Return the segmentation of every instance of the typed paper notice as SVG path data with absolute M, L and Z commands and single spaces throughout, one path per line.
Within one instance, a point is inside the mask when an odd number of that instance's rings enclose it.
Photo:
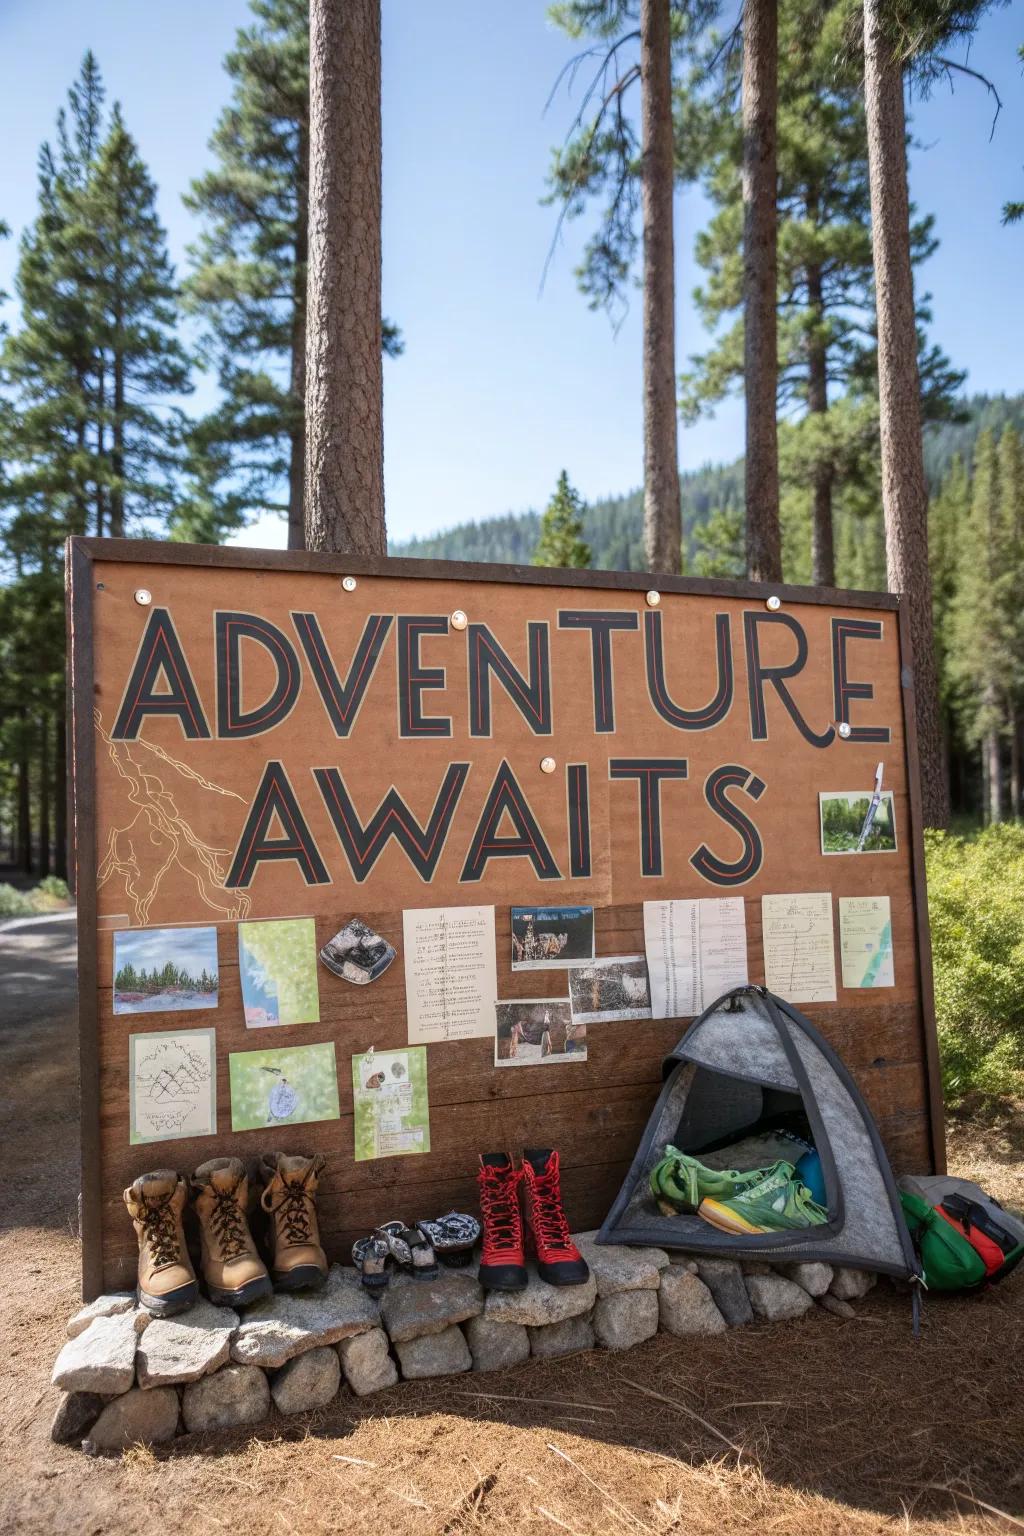
M 792 1003 L 836 1001 L 837 996 L 831 894 L 825 892 L 784 895 L 766 895 L 762 897 L 762 922 L 766 985 L 769 991 Z
M 744 901 L 742 897 L 644 902 L 644 929 L 653 1018 L 694 1017 L 730 989 L 747 984 L 748 978 Z
M 403 915 L 405 971 L 409 1044 L 491 1037 L 495 1035 L 495 1006 L 497 997 L 494 906 L 405 910 Z

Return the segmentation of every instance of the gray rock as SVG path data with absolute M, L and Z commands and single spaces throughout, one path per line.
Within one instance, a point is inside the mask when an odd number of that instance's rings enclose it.
M 848 1320 L 856 1318 L 857 1313 L 850 1303 L 833 1295 L 827 1293 L 817 1298 L 819 1306 L 833 1314 Z
M 90 1392 L 73 1392 L 62 1395 L 51 1425 L 51 1440 L 58 1444 L 78 1444 L 95 1423 L 109 1399 L 99 1394 Z
M 596 1231 L 574 1235 L 574 1241 L 588 1264 L 595 1278 L 598 1299 L 633 1290 L 654 1290 L 658 1288 L 660 1271 L 668 1267 L 670 1261 L 668 1253 L 658 1248 L 598 1245 L 595 1240 L 597 1235 Z
M 296 1355 L 315 1347 L 331 1344 L 379 1325 L 378 1303 L 363 1287 L 355 1269 L 331 1266 L 326 1284 L 321 1291 L 305 1294 L 277 1294 L 256 1303 L 245 1311 L 230 1348 L 231 1360 L 239 1364 L 256 1365 L 266 1368 L 277 1368 Z
M 833 1269 L 829 1264 L 820 1262 L 796 1263 L 779 1266 L 779 1272 L 803 1288 L 810 1295 L 816 1299 L 828 1291 L 833 1279 Z
M 294 1414 L 323 1407 L 333 1399 L 339 1390 L 341 1375 L 341 1367 L 336 1349 L 331 1347 L 318 1347 L 304 1353 L 288 1362 L 275 1376 L 271 1383 L 271 1395 L 281 1414 Z
M 595 1343 L 595 1336 L 589 1315 L 577 1315 L 549 1325 L 528 1328 L 531 1355 L 535 1358 L 554 1358 L 592 1349 Z
M 388 1336 L 378 1327 L 342 1341 L 338 1346 L 338 1352 L 345 1380 L 356 1395 L 362 1396 L 392 1387 L 398 1380 L 398 1370 L 390 1354 Z
M 443 1330 L 394 1343 L 404 1379 L 416 1379 L 448 1375 L 468 1371 L 472 1365 L 472 1358 L 463 1332 L 456 1324 Z
M 128 1292 L 116 1292 L 101 1295 L 78 1311 L 67 1323 L 66 1330 L 69 1338 L 75 1338 L 86 1329 L 95 1318 L 118 1315 L 135 1310 L 136 1300 L 134 1293 Z
M 531 1327 L 541 1327 L 562 1322 L 591 1311 L 597 1298 L 597 1287 L 593 1273 L 583 1285 L 555 1287 L 542 1280 L 531 1264 L 527 1289 L 518 1292 L 490 1291 L 487 1295 L 484 1314 L 491 1322 L 519 1323 Z
M 877 1275 L 872 1272 L 844 1267 L 836 1267 L 830 1288 L 831 1294 L 844 1301 L 849 1301 L 864 1298 L 877 1282 Z
M 52 1383 L 65 1391 L 92 1391 L 107 1395 L 116 1395 L 127 1391 L 133 1386 L 135 1375 L 135 1356 L 137 1341 L 135 1313 L 128 1312 L 112 1316 L 102 1316 L 95 1319 L 79 1334 L 63 1346 L 53 1368 Z
M 392 1341 L 396 1344 L 427 1335 L 441 1333 L 450 1327 L 480 1314 L 484 1308 L 484 1293 L 474 1275 L 443 1269 L 435 1281 L 423 1281 L 404 1274 L 394 1276 L 383 1297 L 381 1304 L 381 1320 Z
M 504 1369 L 521 1363 L 528 1359 L 530 1354 L 529 1336 L 524 1325 L 512 1323 L 494 1323 L 482 1315 L 467 1321 L 464 1330 L 472 1354 L 474 1371 L 490 1371 Z
M 179 1413 L 178 1393 L 172 1386 L 145 1391 L 135 1387 L 107 1404 L 83 1444 L 89 1454 L 113 1454 L 135 1444 L 159 1444 L 170 1440 L 176 1435 Z
M 797 1318 L 814 1305 L 813 1299 L 802 1287 L 778 1274 L 747 1274 L 746 1284 L 753 1310 L 758 1317 L 772 1322 Z
M 213 1374 L 184 1387 L 182 1402 L 182 1414 L 187 1432 L 197 1432 L 230 1428 L 259 1421 L 267 1416 L 270 1406 L 270 1389 L 264 1372 L 255 1366 L 230 1364 Z
M 729 1326 L 741 1326 L 752 1322 L 754 1315 L 744 1281 L 743 1271 L 738 1261 L 722 1258 L 702 1257 L 697 1262 L 695 1271 L 711 1293 L 716 1305 Z
M 663 1275 L 658 1294 L 660 1325 L 667 1332 L 676 1336 L 711 1335 L 725 1331 L 728 1325 L 719 1309 L 709 1288 L 698 1276 L 685 1269 L 673 1268 Z
M 136 1354 L 137 1384 L 143 1388 L 191 1382 L 218 1369 L 228 1361 L 232 1335 L 239 1323 L 238 1314 L 229 1308 L 215 1306 L 205 1300 L 199 1300 L 186 1312 L 170 1319 L 152 1319 L 139 1341 Z
M 618 1350 L 630 1348 L 648 1339 L 657 1332 L 659 1324 L 659 1310 L 658 1293 L 650 1288 L 621 1292 L 598 1299 L 593 1312 L 593 1329 L 598 1343 L 607 1348 Z

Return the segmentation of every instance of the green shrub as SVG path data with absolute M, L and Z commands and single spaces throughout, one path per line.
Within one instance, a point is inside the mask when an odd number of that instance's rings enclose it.
M 68 905 L 70 901 L 70 893 L 66 881 L 56 876 L 47 876 L 29 893 L 34 910 L 44 912 Z
M 0 883 L 0 919 L 29 915 L 35 910 L 27 896 L 10 885 Z
M 972 1091 L 1017 1096 L 1024 1094 L 1024 825 L 1016 823 L 992 827 L 970 838 L 930 831 L 926 836 L 929 907 L 934 963 L 937 1020 L 946 1097 L 953 1103 Z

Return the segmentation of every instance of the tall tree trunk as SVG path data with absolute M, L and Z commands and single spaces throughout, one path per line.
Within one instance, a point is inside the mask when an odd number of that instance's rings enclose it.
M 116 326 L 119 338 L 113 365 L 113 410 L 111 470 L 113 481 L 110 492 L 109 513 L 109 528 L 111 537 L 123 537 L 125 532 L 123 475 L 125 466 L 124 434 L 125 393 L 124 360 L 120 344 L 121 318 L 119 313 L 116 317 Z
M 674 234 L 673 223 L 674 175 L 674 138 L 671 73 L 670 0 L 640 0 L 640 46 L 642 150 L 644 480 L 644 542 L 649 571 L 679 574 L 682 560 L 682 526 L 678 458 L 675 344 Z
M 753 580 L 778 581 L 782 580 L 777 424 L 777 178 L 776 155 L 778 83 L 777 0 L 745 0 L 743 15 L 743 73 L 742 78 L 744 249 L 744 360 L 746 412 L 745 484 L 747 573 Z
M 58 707 L 56 715 L 54 793 L 55 816 L 54 851 L 54 873 L 66 881 L 68 874 L 68 856 L 67 843 L 68 835 L 67 802 L 68 786 L 66 757 L 67 751 L 67 738 L 65 710 L 62 702 Z
M 297 180 L 297 212 L 295 229 L 290 368 L 290 403 L 293 415 L 289 438 L 288 508 L 288 549 L 295 550 L 305 549 L 305 432 L 306 356 L 306 301 L 309 206 L 309 132 L 307 123 L 299 123 Z
M 101 364 L 98 374 L 96 400 L 97 417 L 96 426 L 95 518 L 97 537 L 103 537 L 107 533 L 106 520 L 106 503 L 104 481 L 104 459 L 106 448 L 104 417 L 105 405 L 105 373 Z
M 1002 820 L 1002 809 L 1003 805 L 1000 739 L 998 729 L 994 726 L 990 726 L 985 733 L 983 748 L 986 769 L 987 807 L 987 819 L 989 824 L 999 824 Z
M 34 868 L 32 841 L 31 809 L 30 758 L 29 730 L 26 707 L 20 706 L 18 710 L 19 730 L 17 780 L 18 865 L 23 873 L 32 875 Z
M 933 633 L 931 580 L 928 556 L 927 494 L 923 463 L 917 343 L 910 247 L 903 75 L 883 25 L 884 0 L 864 0 L 864 67 L 873 250 L 877 312 L 882 491 L 886 538 L 888 588 L 909 599 L 917 737 L 925 824 L 940 827 L 948 825 L 949 807 L 942 762 L 939 697 Z
M 311 550 L 386 553 L 383 468 L 383 389 L 381 293 L 381 0 L 310 0 L 310 200 L 306 362 L 306 543 Z
M 831 463 L 820 462 L 815 467 L 812 483 L 812 581 L 815 586 L 836 586 L 832 503 L 833 471 Z M 814 328 L 808 350 L 808 408 L 810 413 L 823 416 L 828 412 L 827 350 L 821 331 L 824 321 L 824 305 L 822 272 L 820 266 L 812 265 L 807 268 L 808 299 L 813 318 Z
M 44 711 L 40 718 L 39 824 L 38 870 L 41 876 L 46 877 L 51 873 L 51 790 L 49 715 Z
M 1010 759 L 1009 796 L 1010 801 L 1009 808 L 1011 819 L 1017 820 L 1020 812 L 1021 777 L 1020 722 L 1016 704 L 1012 703 L 1009 709 Z

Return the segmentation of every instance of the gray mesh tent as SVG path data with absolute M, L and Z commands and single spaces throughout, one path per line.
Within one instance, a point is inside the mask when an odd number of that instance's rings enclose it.
M 598 1243 L 642 1245 L 772 1262 L 821 1261 L 910 1278 L 920 1269 L 901 1211 L 897 1189 L 875 1125 L 852 1078 L 828 1043 L 797 1009 L 759 987 L 748 986 L 724 995 L 693 1023 L 664 1064 L 665 1083 L 625 1181 L 598 1236 Z M 714 1166 L 757 1167 L 759 1150 L 771 1144 L 772 1127 L 795 1126 L 816 1147 L 821 1161 L 829 1219 L 827 1225 L 792 1232 L 735 1236 L 717 1230 L 695 1214 L 665 1214 L 650 1191 L 649 1174 L 668 1143 Z M 748 1161 L 729 1161 L 746 1146 Z

